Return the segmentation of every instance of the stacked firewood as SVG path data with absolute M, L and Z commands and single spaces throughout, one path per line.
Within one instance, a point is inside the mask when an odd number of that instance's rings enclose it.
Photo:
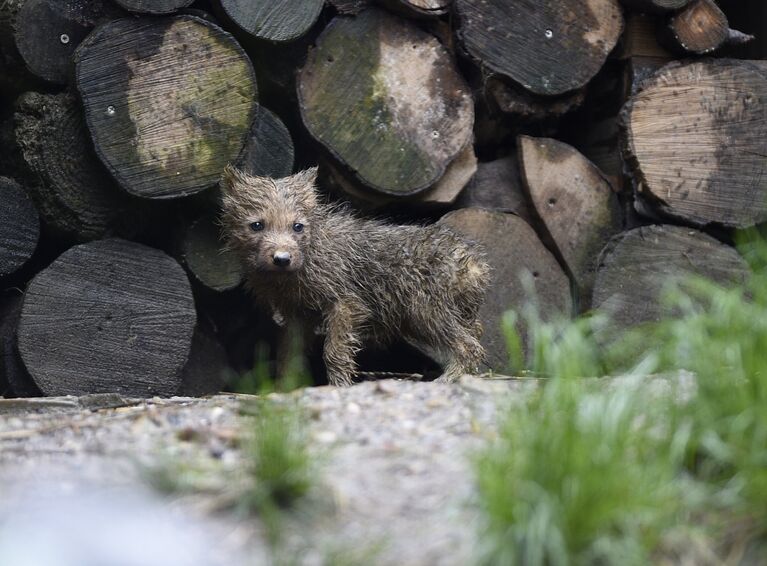
M 732 245 L 733 232 L 767 220 L 767 73 L 767 9 L 760 4 L 726 0 L 508 0 L 176 0 L 4 0 L 0 14 L 0 395 L 119 393 L 141 396 L 208 393 L 221 389 L 227 376 L 253 365 L 257 342 L 268 343 L 274 329 L 268 315 L 255 311 L 241 287 L 241 266 L 222 249 L 217 225 L 219 176 L 230 161 L 253 174 L 279 177 L 319 162 L 321 189 L 367 213 L 409 221 L 444 223 L 484 244 L 494 277 L 483 312 L 489 367 L 502 372 L 507 365 L 499 318 L 506 309 L 520 309 L 534 294 L 544 319 L 604 308 L 622 328 L 659 317 L 661 286 L 671 277 L 693 272 L 726 282 L 742 280 L 747 267 Z M 432 363 L 407 351 L 400 359 L 371 357 L 368 369 L 419 372 Z

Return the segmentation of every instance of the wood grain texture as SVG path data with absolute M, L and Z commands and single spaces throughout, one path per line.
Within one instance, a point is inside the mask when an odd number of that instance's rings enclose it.
M 471 140 L 474 112 L 470 90 L 456 69 L 450 56 L 437 39 L 406 21 L 376 9 L 370 9 L 353 18 L 336 17 L 319 38 L 298 77 L 298 94 L 303 121 L 312 136 L 321 143 L 365 185 L 378 192 L 396 196 L 412 195 L 425 190 L 440 179 L 448 166 Z
M 459 37 L 469 54 L 484 67 L 504 75 L 533 93 L 552 96 L 581 88 L 600 70 L 607 56 L 616 44 L 623 28 L 623 15 L 617 0 L 455 0 L 455 7 L 460 20 Z
M 30 259 L 36 248 L 40 237 L 40 225 L 38 213 L 31 199 L 23 189 L 14 181 L 6 177 L 0 177 L 0 279 L 5 276 L 11 275 L 19 269 Z
M 573 147 L 553 139 L 521 136 L 517 139 L 523 180 L 533 206 L 545 229 L 555 244 L 577 286 L 582 304 L 588 302 L 596 273 L 598 255 L 609 239 L 621 230 L 622 222 L 617 197 L 602 172 Z
M 45 81 L 60 84 L 68 82 L 73 70 L 72 58 L 76 48 L 98 23 L 117 14 L 117 10 L 104 0 L 23 0 L 14 19 L 12 33 L 19 53 L 30 72 Z
M 257 110 L 256 117 L 251 127 L 246 144 L 237 162 L 237 167 L 251 175 L 280 178 L 290 175 L 293 169 L 294 159 L 294 145 L 290 133 L 287 128 L 277 116 L 265 107 L 259 106 Z
M 327 3 L 334 7 L 340 14 L 349 15 L 355 15 L 370 6 L 370 5 L 373 0 L 328 0 Z
M 393 11 L 411 17 L 438 16 L 448 13 L 453 0 L 380 0 L 378 1 Z
M 767 78 L 750 62 L 723 59 L 690 63 L 673 63 L 661 69 L 643 84 L 643 89 L 633 97 L 624 109 L 622 120 L 625 131 L 625 156 L 634 173 L 640 194 L 650 200 L 660 212 L 697 224 L 717 223 L 734 227 L 747 227 L 767 219 L 767 137 L 763 134 L 767 128 Z
M 660 36 L 664 42 L 677 52 L 701 55 L 715 51 L 727 41 L 729 34 L 729 26 L 727 17 L 713 0 L 695 0 L 679 12 L 670 16 Z
M 188 358 L 196 317 L 194 302 L 187 277 L 180 265 L 160 251 L 123 240 L 109 239 L 72 247 L 32 280 L 25 296 L 18 332 L 18 347 L 23 361 L 35 382 L 46 395 L 58 395 L 112 392 L 139 397 L 175 395 L 179 388 L 182 369 Z
M 216 183 L 225 165 L 236 158 L 244 145 L 254 116 L 257 95 L 255 78 L 250 60 L 230 35 L 211 23 L 193 16 L 184 15 L 164 18 L 148 17 L 116 20 L 98 28 L 83 43 L 77 53 L 76 67 L 77 85 L 83 99 L 87 121 L 97 153 L 111 173 L 129 193 L 150 198 L 177 198 L 198 192 Z
M 479 208 L 517 214 L 528 222 L 532 219 L 527 197 L 524 192 L 517 155 L 515 153 L 506 157 L 489 162 L 480 163 L 475 174 L 456 202 L 456 206 L 460 208 Z
M 643 323 L 660 321 L 663 316 L 668 314 L 661 305 L 664 289 L 675 281 L 690 275 L 704 276 L 720 284 L 743 284 L 749 269 L 745 262 L 734 249 L 697 230 L 669 225 L 656 225 L 637 228 L 615 237 L 606 248 L 601 257 L 593 295 L 593 307 L 609 315 L 614 328 L 625 329 Z
M 74 96 L 66 93 L 51 95 L 28 93 L 17 100 L 15 119 L 15 136 L 25 162 L 37 182 L 30 183 L 30 191 L 39 209 L 45 224 L 56 232 L 79 241 L 96 239 L 119 232 L 130 233 L 133 227 L 127 225 L 132 218 L 130 211 L 132 204 L 107 172 L 93 150 L 81 106 Z
M 491 268 L 491 284 L 480 312 L 480 318 L 484 327 L 482 342 L 487 352 L 488 363 L 496 372 L 507 369 L 508 358 L 505 339 L 501 331 L 502 314 L 509 309 L 519 310 L 532 298 L 527 296 L 522 280 L 525 273 L 530 273 L 544 321 L 553 317 L 570 316 L 572 309 L 570 282 L 554 257 L 543 245 L 533 229 L 522 219 L 516 215 L 478 209 L 462 209 L 447 214 L 440 219 L 438 223 L 449 226 L 482 245 Z M 524 323 L 520 320 L 519 329 L 529 355 L 529 345 Z
M 0 299 L 0 397 L 33 397 L 40 396 L 41 392 L 34 382 L 21 361 L 17 345 L 17 328 L 21 312 L 23 297 L 20 293 L 4 294 Z
M 191 5 L 194 0 L 113 0 L 119 5 L 129 11 L 138 13 L 155 14 L 169 14 L 175 12 L 180 9 Z
M 678 10 L 682 8 L 691 2 L 691 0 L 621 0 L 621 3 L 627 8 L 632 11 L 639 12 L 660 13 Z
M 216 291 L 224 291 L 234 289 L 243 281 L 243 271 L 239 259 L 231 252 L 224 250 L 220 235 L 220 228 L 214 219 L 207 216 L 199 219 L 190 225 L 185 234 L 182 245 L 182 252 L 183 260 L 188 270 L 200 284 L 209 289 Z
M 323 6 L 323 0 L 219 0 L 221 6 L 229 18 L 244 31 L 256 38 L 276 42 L 291 41 L 304 35 L 317 20 Z

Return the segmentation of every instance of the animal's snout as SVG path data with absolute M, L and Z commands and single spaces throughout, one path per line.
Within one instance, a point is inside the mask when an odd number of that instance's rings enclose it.
M 290 265 L 291 261 L 291 256 L 289 252 L 283 251 L 276 251 L 273 256 L 273 262 L 276 266 L 283 267 Z

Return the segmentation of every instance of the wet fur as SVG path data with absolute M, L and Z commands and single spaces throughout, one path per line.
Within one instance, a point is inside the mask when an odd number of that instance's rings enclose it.
M 356 371 L 355 357 L 366 338 L 384 345 L 396 337 L 403 338 L 443 365 L 442 381 L 453 381 L 463 373 L 476 371 L 485 356 L 479 341 L 482 331 L 477 315 L 488 284 L 489 269 L 479 250 L 448 228 L 436 225 L 423 226 L 393 225 L 377 220 L 359 218 L 346 208 L 322 203 L 315 192 L 316 168 L 282 179 L 254 177 L 228 166 L 224 174 L 222 226 L 228 246 L 239 254 L 246 271 L 246 286 L 257 300 L 272 310 L 277 321 L 303 320 L 311 324 L 319 321 L 325 332 L 324 357 L 331 385 L 350 385 Z M 275 268 L 269 261 L 276 250 L 287 250 L 298 262 L 287 270 Z M 254 220 L 263 220 L 267 228 L 255 234 L 249 227 Z M 305 225 L 301 235 L 291 229 L 296 221 Z

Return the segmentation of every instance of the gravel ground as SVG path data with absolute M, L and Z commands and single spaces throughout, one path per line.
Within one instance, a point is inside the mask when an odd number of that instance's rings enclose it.
M 472 452 L 495 433 L 495 408 L 529 385 L 517 380 L 466 378 L 453 385 L 388 380 L 362 383 L 346 389 L 327 387 L 306 389 L 292 394 L 308 413 L 311 445 L 319 463 L 318 487 L 304 510 L 289 522 L 285 555 L 292 564 L 322 564 L 331 549 L 351 559 L 351 563 L 412 565 L 469 564 L 474 551 L 477 516 L 471 505 L 472 487 L 469 458 Z M 168 532 L 161 537 L 170 548 L 175 544 L 189 549 L 181 535 L 197 529 L 205 551 L 192 552 L 191 561 L 143 560 L 134 564 L 264 564 L 269 562 L 258 519 L 222 509 L 220 489 L 201 490 L 192 495 L 165 497 L 147 490 L 147 471 L 168 462 L 191 462 L 209 471 L 211 486 L 240 469 L 244 458 L 238 442 L 244 425 L 238 409 L 247 396 L 223 395 L 204 399 L 128 400 L 113 395 L 0 401 L 0 564 L 9 554 L 7 539 L 19 541 L 18 524 L 56 524 L 62 513 L 70 517 L 69 526 L 91 533 L 90 539 L 109 540 L 107 528 L 132 522 L 142 508 L 154 517 L 167 515 Z M 150 520 L 143 535 L 148 540 L 161 531 Z M 28 533 L 30 545 L 40 548 L 40 532 Z M 27 562 L 51 566 L 83 564 L 76 562 Z M 74 502 L 88 502 L 79 512 L 73 512 Z M 94 524 L 104 530 L 103 536 L 93 534 Z M 165 556 L 154 549 L 151 556 Z

